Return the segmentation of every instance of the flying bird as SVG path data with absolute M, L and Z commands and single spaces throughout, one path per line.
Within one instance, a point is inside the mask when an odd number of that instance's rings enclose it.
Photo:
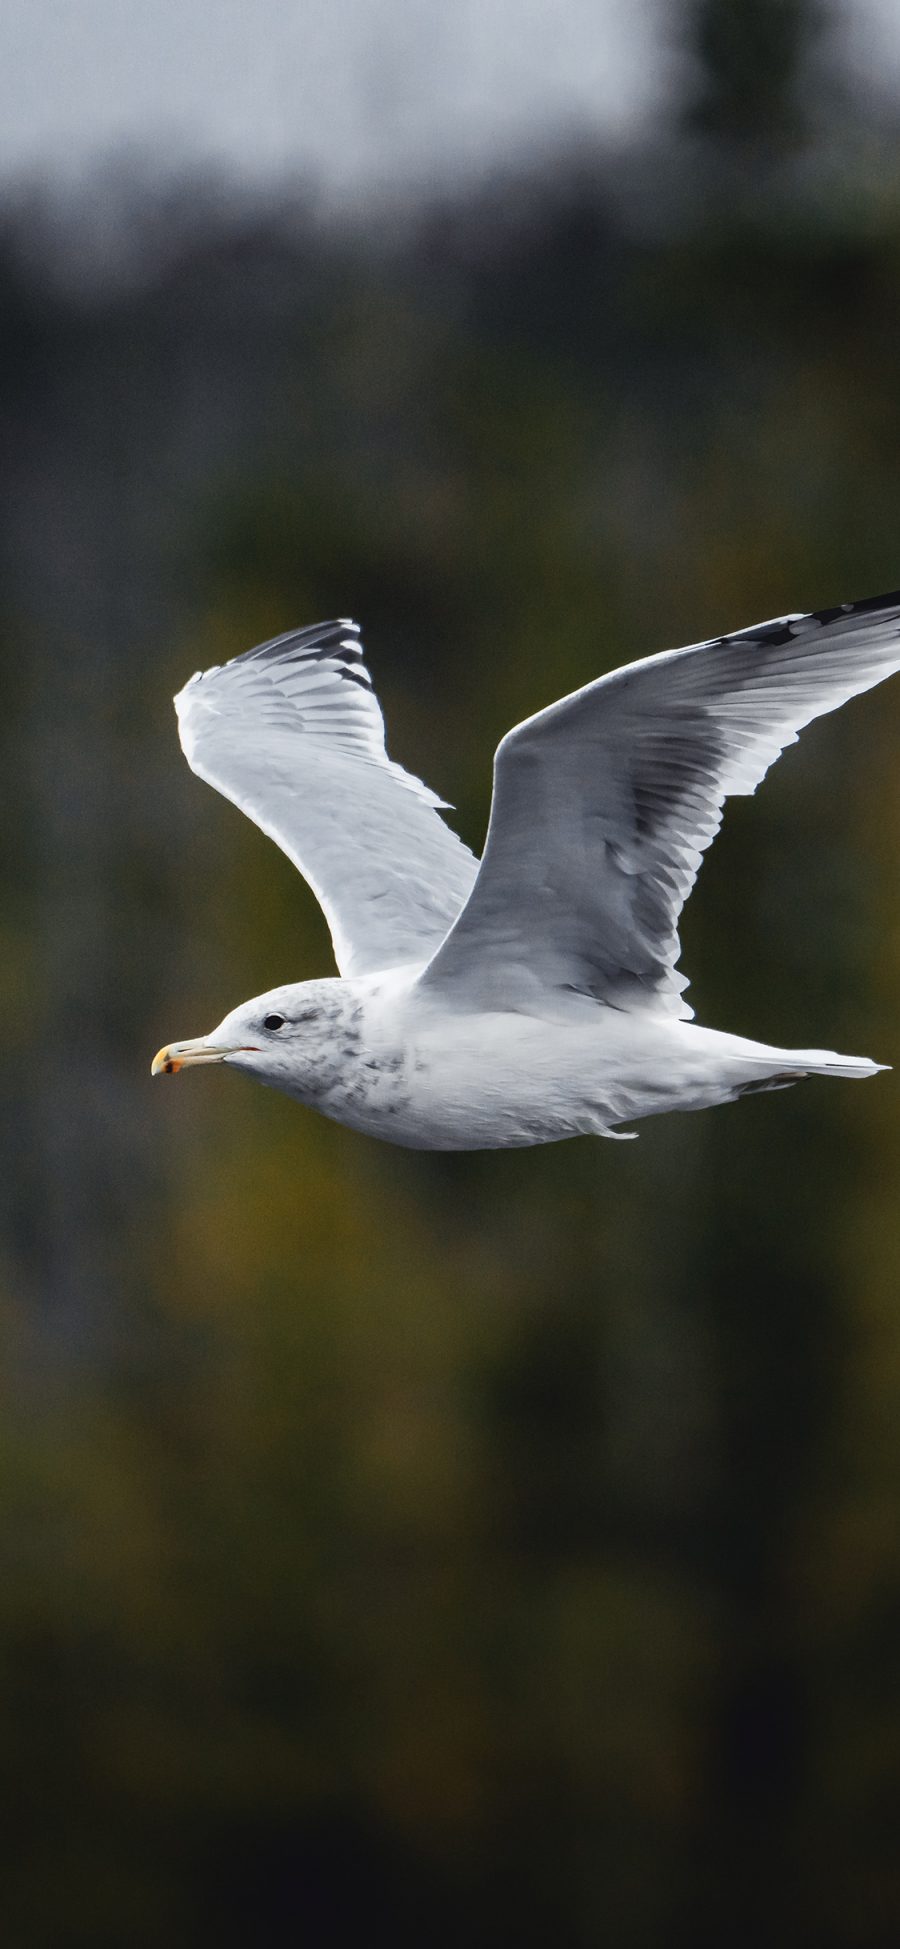
M 292 860 L 318 897 L 330 925 L 339 976 L 280 985 L 232 1010 L 210 1034 L 160 1049 L 152 1073 L 225 1062 L 362 1132 L 421 1149 L 521 1147 L 582 1134 L 623 1137 L 622 1124 L 670 1110 L 696 1110 L 817 1075 L 867 1078 L 884 1065 L 823 1050 L 778 1048 L 694 1024 L 679 971 L 678 919 L 730 795 L 750 795 L 803 726 L 900 669 L 900 593 L 775 620 L 630 664 L 594 681 L 512 728 L 497 747 L 487 842 L 480 864 L 444 820 L 445 802 L 386 756 L 382 718 L 355 623 L 343 619 L 288 633 L 193 677 L 175 700 L 182 746 L 191 768 L 241 808 Z

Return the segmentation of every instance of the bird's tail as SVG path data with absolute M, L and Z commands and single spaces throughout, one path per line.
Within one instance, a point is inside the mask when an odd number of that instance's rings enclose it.
M 867 1078 L 891 1067 L 869 1059 L 845 1055 L 827 1051 L 806 1051 L 797 1053 L 802 1054 L 804 1073 L 814 1074 L 820 1073 L 849 1078 Z
M 861 1079 L 870 1077 L 890 1067 L 865 1058 L 850 1056 L 823 1050 L 784 1050 L 778 1052 L 779 1064 L 769 1075 L 751 1081 L 739 1088 L 740 1094 L 785 1088 L 809 1076 L 820 1075 L 840 1078 Z

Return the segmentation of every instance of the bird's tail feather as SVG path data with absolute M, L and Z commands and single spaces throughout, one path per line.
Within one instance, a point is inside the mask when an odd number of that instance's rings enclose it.
M 808 1076 L 817 1075 L 854 1079 L 868 1078 L 890 1067 L 865 1058 L 850 1056 L 823 1050 L 786 1050 L 778 1052 L 784 1062 L 766 1076 L 752 1081 L 740 1087 L 739 1094 L 786 1088 Z
M 805 1051 L 795 1053 L 803 1058 L 804 1073 L 813 1074 L 819 1073 L 849 1078 L 867 1078 L 891 1067 L 866 1058 L 843 1055 L 828 1051 Z

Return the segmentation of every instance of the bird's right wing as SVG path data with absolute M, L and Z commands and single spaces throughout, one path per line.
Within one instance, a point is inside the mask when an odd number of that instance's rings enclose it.
M 461 1009 L 507 1008 L 539 1011 L 555 990 L 582 992 L 621 1008 L 653 1007 L 684 1016 L 692 1013 L 681 998 L 687 980 L 677 973 L 679 917 L 705 851 L 718 829 L 726 796 L 753 793 L 769 767 L 804 725 L 900 669 L 900 593 L 803 615 L 785 617 L 691 647 L 656 655 L 602 677 L 514 728 L 498 746 L 487 846 L 469 901 L 419 981 L 422 989 Z
M 311 886 L 328 919 L 340 974 L 361 975 L 411 961 L 426 962 L 466 901 L 478 867 L 472 854 L 440 817 L 441 799 L 386 756 L 382 715 L 364 662 L 356 623 L 341 620 L 282 635 L 221 666 L 196 674 L 175 699 L 181 743 L 191 768 L 233 802 L 282 848 Z

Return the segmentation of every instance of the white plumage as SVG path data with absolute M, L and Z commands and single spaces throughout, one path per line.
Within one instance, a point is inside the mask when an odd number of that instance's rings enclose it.
M 289 984 L 234 1009 L 210 1036 L 160 1050 L 153 1070 L 224 1060 L 358 1128 L 415 1146 L 469 1148 L 541 1142 L 585 1131 L 615 1136 L 619 1123 L 671 1108 L 697 1108 L 817 1073 L 869 1076 L 878 1064 L 819 1050 L 781 1050 L 692 1025 L 678 968 L 678 919 L 729 795 L 753 793 L 773 761 L 806 724 L 900 669 L 900 594 L 775 621 L 638 662 L 599 679 L 510 730 L 497 749 L 489 832 L 481 866 L 441 817 L 442 801 L 386 757 L 383 722 L 353 622 L 343 621 L 288 634 L 193 678 L 176 699 L 182 745 L 193 769 L 233 801 L 282 847 L 312 886 L 329 920 L 341 979 Z
M 386 756 L 382 715 L 363 661 L 357 624 L 345 620 L 285 634 L 222 666 L 195 675 L 175 699 L 182 748 L 193 770 L 229 798 L 283 849 L 315 891 L 328 920 L 341 975 L 365 975 L 409 959 L 423 960 L 442 939 L 468 895 L 478 870 L 475 858 L 438 815 L 442 800 Z

